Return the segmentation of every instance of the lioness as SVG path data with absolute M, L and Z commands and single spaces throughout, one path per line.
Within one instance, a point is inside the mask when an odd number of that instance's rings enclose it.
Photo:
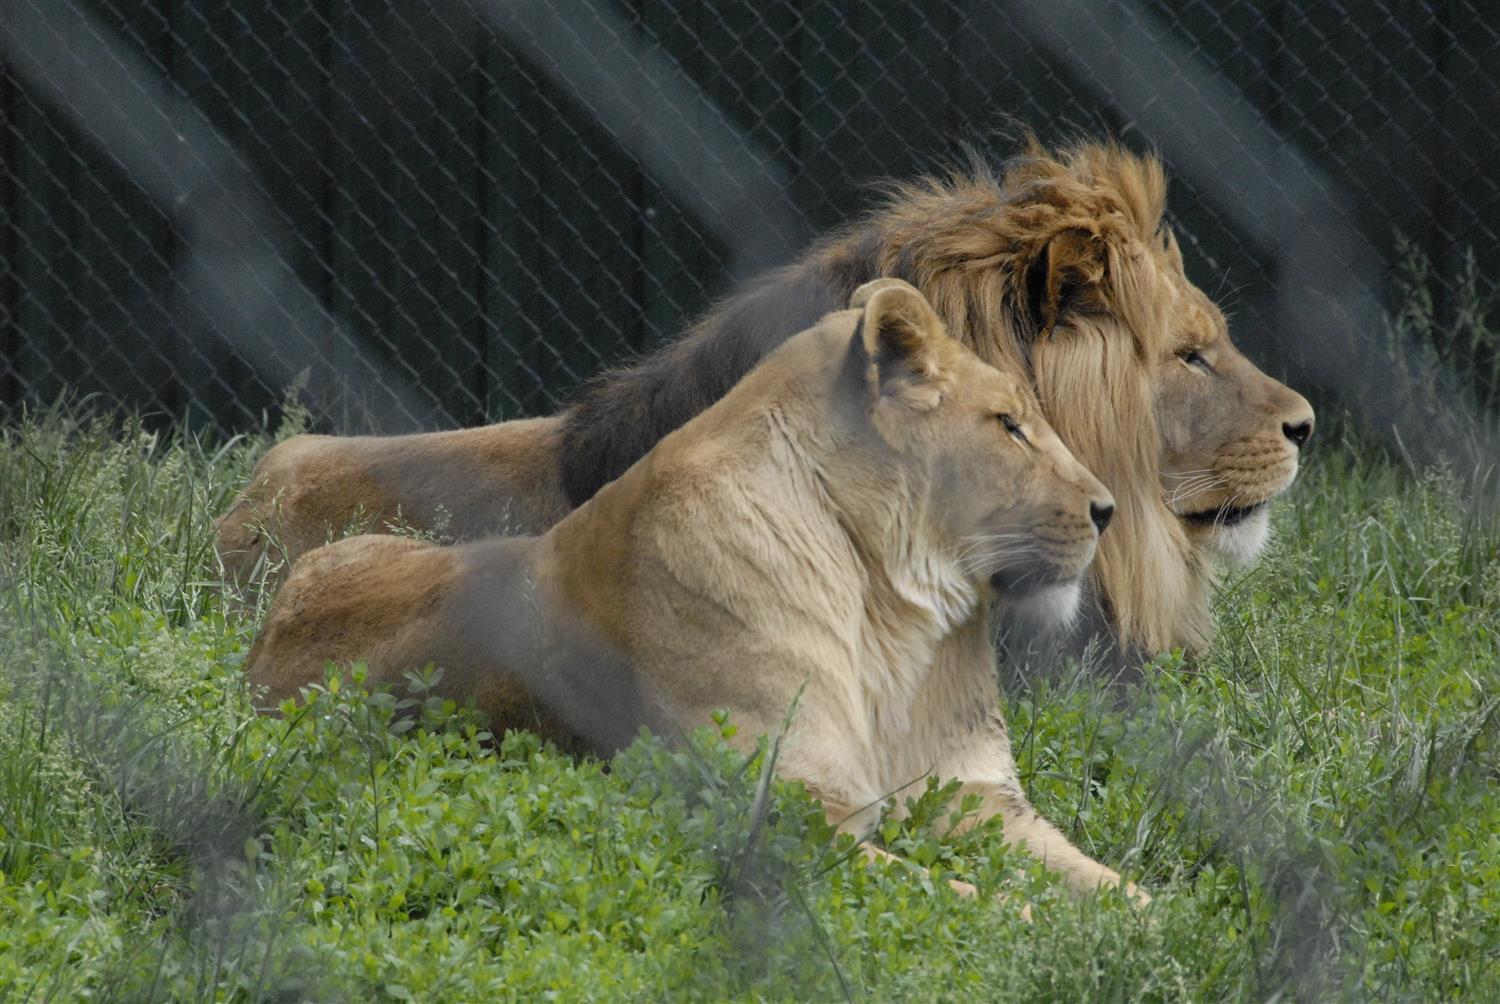
M 1069 616 L 1113 499 L 1055 437 L 1023 382 L 982 362 L 949 337 L 921 295 L 900 280 L 880 280 L 855 292 L 854 309 L 835 313 L 774 351 L 725 397 L 656 446 L 645 458 L 541 537 L 497 538 L 451 547 L 387 536 L 357 536 L 310 552 L 295 565 L 246 661 L 249 680 L 275 702 L 322 678 L 325 660 L 367 659 L 371 682 L 399 684 L 401 671 L 434 661 L 446 670 L 439 687 L 457 698 L 474 698 L 496 727 L 524 726 L 608 752 L 629 740 L 642 722 L 668 734 L 727 708 L 745 743 L 778 730 L 796 701 L 776 770 L 806 783 L 841 828 L 863 830 L 886 798 L 929 773 L 960 779 L 982 802 L 981 818 L 1001 814 L 1005 839 L 1025 844 L 1081 892 L 1120 882 L 1117 873 L 1082 854 L 1029 806 L 1018 782 L 988 648 L 989 599 L 1026 603 L 1055 619 Z
M 895 188 L 867 218 L 815 245 L 795 263 L 770 273 L 712 310 L 678 341 L 631 367 L 607 373 L 589 383 L 564 415 L 459 432 L 388 438 L 297 437 L 272 449 L 258 465 L 245 494 L 219 524 L 218 549 L 229 575 L 247 582 L 274 538 L 290 559 L 338 531 L 361 509 L 378 525 L 395 514 L 422 528 L 441 518 L 454 537 L 474 536 L 507 524 L 521 532 L 541 532 L 646 452 L 652 444 L 716 400 L 772 347 L 846 301 L 856 286 L 885 274 L 906 278 L 926 295 L 950 330 L 985 360 L 1027 372 L 1048 419 L 1070 450 L 1109 486 L 1121 511 L 1093 569 L 1089 621 L 1110 630 L 1126 651 L 1200 647 L 1209 636 L 1210 554 L 1252 557 L 1263 536 L 1264 504 L 1290 484 L 1314 418 L 1305 399 L 1255 369 L 1231 344 L 1217 309 L 1186 279 L 1175 243 L 1161 222 L 1166 187 L 1159 162 L 1106 145 L 1086 144 L 1054 153 L 1033 145 L 998 177 L 984 166 Z

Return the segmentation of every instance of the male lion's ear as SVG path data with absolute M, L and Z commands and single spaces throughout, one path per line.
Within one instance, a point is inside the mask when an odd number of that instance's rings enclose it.
M 1028 269 L 1027 280 L 1027 295 L 1035 332 L 1039 337 L 1050 335 L 1064 314 L 1081 300 L 1084 294 L 1102 283 L 1107 273 L 1107 249 L 1103 240 L 1085 230 L 1074 228 L 1058 232 L 1039 248 Z
M 1164 248 L 1169 264 L 1173 266 L 1178 273 L 1185 273 L 1183 258 L 1180 247 L 1174 231 L 1165 228 L 1163 240 Z
M 857 289 L 851 298 L 851 308 L 864 308 L 856 336 L 868 362 L 868 378 L 873 392 L 878 395 L 897 382 L 910 389 L 925 385 L 930 391 L 941 372 L 941 343 L 948 338 L 941 322 L 923 295 L 906 281 L 892 278 L 882 278 L 867 283 Z

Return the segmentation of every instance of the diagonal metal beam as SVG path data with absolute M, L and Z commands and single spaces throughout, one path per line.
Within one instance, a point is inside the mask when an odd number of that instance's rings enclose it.
M 539 0 L 474 0 L 478 12 L 515 50 L 526 54 L 543 73 L 569 92 L 672 197 L 706 225 L 732 254 L 731 277 L 738 279 L 787 259 L 809 237 L 805 220 L 790 198 L 791 177 L 782 165 L 741 131 L 665 53 L 651 44 L 609 6 L 596 0 L 570 0 L 564 4 Z

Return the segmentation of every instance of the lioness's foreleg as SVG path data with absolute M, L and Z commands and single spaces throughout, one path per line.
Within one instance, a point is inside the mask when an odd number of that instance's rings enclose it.
M 861 841 L 857 846 L 869 863 L 881 862 L 890 863 L 897 863 L 913 869 L 920 869 L 919 865 L 882 848 L 876 846 L 868 841 Z M 949 884 L 959 895 L 969 898 L 977 896 L 978 892 L 977 888 L 970 883 L 957 879 L 948 879 Z
M 979 795 L 981 802 L 978 812 L 959 823 L 960 831 L 998 815 L 1003 819 L 1003 836 L 1006 842 L 1019 845 L 1042 860 L 1047 867 L 1059 872 L 1068 888 L 1076 894 L 1091 894 L 1104 887 L 1118 887 L 1122 880 L 1116 871 L 1086 855 L 1037 812 L 1023 796 L 1003 785 L 971 781 L 963 785 L 956 797 L 960 800 L 967 795 Z M 1148 904 L 1152 897 L 1133 883 L 1125 883 L 1126 892 L 1140 905 Z
M 831 806 L 825 802 L 825 812 L 830 823 L 841 832 L 851 832 L 858 840 L 859 832 L 865 827 L 855 824 L 855 820 L 863 820 L 865 813 L 852 811 L 842 806 Z M 922 867 L 916 863 L 877 846 L 866 840 L 859 840 L 857 848 L 868 863 L 897 863 L 905 867 L 920 871 Z M 966 898 L 978 897 L 978 889 L 972 884 L 959 879 L 949 879 L 948 883 L 955 892 Z M 1032 919 L 1030 904 L 1023 904 L 1020 912 L 1022 919 L 1029 923 Z M 1003 904 L 1013 902 L 1004 894 L 998 894 L 995 899 Z

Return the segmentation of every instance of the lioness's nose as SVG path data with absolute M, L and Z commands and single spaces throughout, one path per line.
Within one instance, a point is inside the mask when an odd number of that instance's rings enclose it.
M 1311 437 L 1313 431 L 1314 421 L 1309 418 L 1296 423 L 1283 423 L 1283 432 L 1296 448 L 1301 449 Z
M 1116 507 L 1111 503 L 1090 502 L 1090 517 L 1098 532 L 1102 534 L 1108 526 Z

